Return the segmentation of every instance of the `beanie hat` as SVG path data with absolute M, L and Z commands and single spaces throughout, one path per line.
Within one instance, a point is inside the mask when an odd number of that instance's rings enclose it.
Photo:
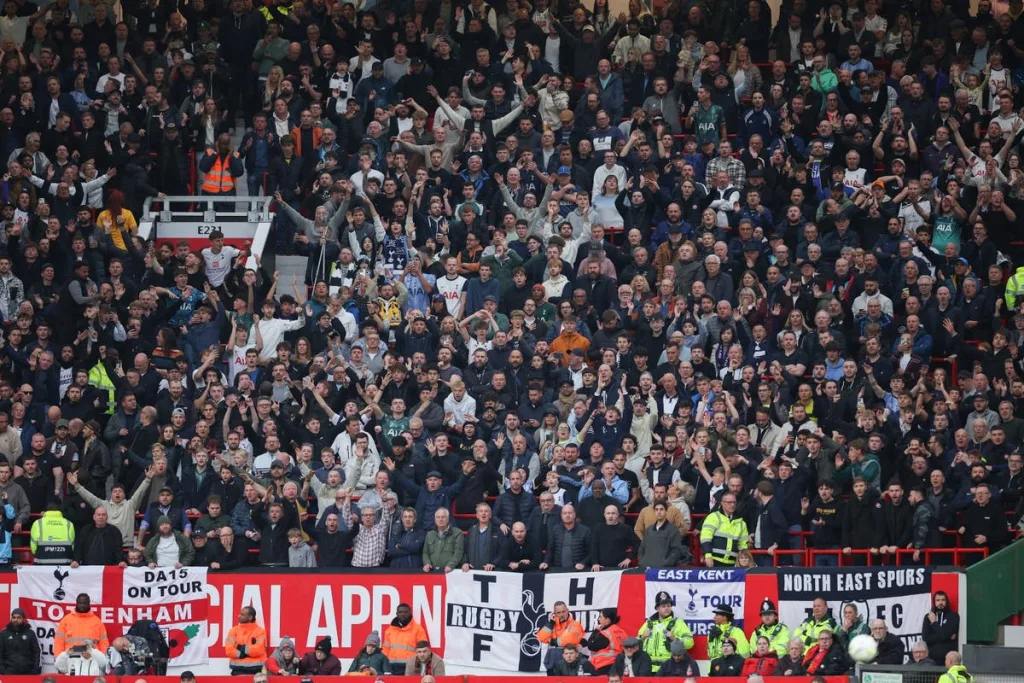
M 670 651 L 672 655 L 682 655 L 686 654 L 686 647 L 684 642 L 680 639 L 674 639 L 671 644 Z
M 315 650 L 323 652 L 326 655 L 330 655 L 332 648 L 332 643 L 331 638 L 328 636 L 317 642 Z
M 374 630 L 368 636 L 365 641 L 365 645 L 371 645 L 375 646 L 379 648 L 381 644 L 381 640 L 378 631 Z
M 295 646 L 293 641 L 290 637 L 284 636 L 281 640 L 278 647 L 279 649 L 288 648 L 295 650 Z
M 157 521 L 157 528 L 158 528 L 165 523 L 173 526 L 170 518 L 166 515 L 161 515 Z

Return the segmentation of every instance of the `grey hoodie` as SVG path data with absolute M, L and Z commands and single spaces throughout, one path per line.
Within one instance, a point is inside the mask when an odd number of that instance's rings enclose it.
M 315 554 L 311 547 L 305 541 L 301 541 L 297 546 L 289 546 L 288 552 L 289 562 L 288 566 L 292 568 L 296 567 L 315 568 L 318 566 Z
M 31 511 L 30 503 L 22 487 L 12 480 L 5 486 L 0 483 L 0 500 L 6 496 L 6 503 L 10 504 L 14 509 L 16 514 L 15 522 L 24 525 L 28 524 Z

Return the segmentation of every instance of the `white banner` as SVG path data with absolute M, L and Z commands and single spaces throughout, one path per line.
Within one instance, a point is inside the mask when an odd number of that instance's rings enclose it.
M 57 624 L 70 612 L 74 610 L 77 596 L 82 593 L 88 594 L 94 606 L 104 603 L 104 566 L 88 566 L 74 569 L 64 566 L 17 566 L 19 605 L 25 612 L 27 620 L 36 633 L 41 649 L 42 665 L 52 665 L 54 661 L 53 644 Z
M 77 596 L 82 593 L 89 594 L 92 609 L 106 626 L 108 641 L 124 634 L 137 620 L 148 619 L 159 623 L 170 648 L 170 664 L 190 666 L 208 662 L 208 598 L 206 590 L 206 568 L 154 569 L 86 566 L 73 569 L 69 567 L 18 566 L 18 606 L 23 609 L 40 642 L 43 666 L 54 664 L 53 641 L 57 625 L 66 614 L 74 609 Z
M 522 574 L 499 572 L 453 572 L 447 575 L 447 602 L 445 624 L 445 661 L 450 664 L 510 671 L 541 672 L 545 648 L 536 637 L 537 631 L 546 625 L 555 602 L 563 601 L 588 634 L 595 628 L 600 609 L 618 606 L 621 571 L 590 573 Z
M 735 616 L 734 622 L 738 627 L 743 628 L 745 584 L 745 570 L 739 569 L 648 569 L 645 578 L 645 611 L 648 616 L 656 611 L 656 596 L 661 592 L 667 592 L 673 601 L 673 611 L 675 616 L 684 620 L 694 635 L 706 635 L 713 623 L 713 609 L 725 605 L 731 607 Z
M 137 605 L 155 608 L 150 618 L 159 624 L 169 645 L 171 664 L 185 666 L 205 663 L 208 659 L 208 650 L 205 646 L 208 639 L 206 579 L 207 567 L 183 567 L 178 569 L 168 568 L 129 568 L 124 570 L 122 588 L 122 606 Z
M 921 639 L 923 621 L 931 606 L 931 569 L 922 567 L 848 568 L 779 568 L 778 575 L 779 617 L 793 630 L 810 616 L 812 602 L 817 596 L 825 597 L 834 619 L 839 623 L 842 619 L 842 609 L 847 604 L 854 604 L 866 622 L 883 618 L 890 632 L 901 638 L 907 653 L 911 652 L 912 644 Z

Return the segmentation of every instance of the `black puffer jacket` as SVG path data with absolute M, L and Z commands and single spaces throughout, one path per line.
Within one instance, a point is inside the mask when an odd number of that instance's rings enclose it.
M 40 661 L 40 647 L 34 631 L 26 624 L 18 626 L 9 623 L 0 633 L 0 674 L 7 675 L 37 675 L 41 674 Z

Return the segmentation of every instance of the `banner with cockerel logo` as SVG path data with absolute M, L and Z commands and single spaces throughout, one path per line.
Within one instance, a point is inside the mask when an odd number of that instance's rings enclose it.
M 150 619 L 161 626 L 170 649 L 170 665 L 196 665 L 208 662 L 208 618 L 207 571 L 206 567 L 154 568 L 129 568 L 88 566 L 75 568 L 50 566 L 18 566 L 17 605 L 24 611 L 40 642 L 43 665 L 53 665 L 53 641 L 57 625 L 66 614 L 75 609 L 76 597 L 83 592 L 89 595 L 92 610 L 106 624 L 108 640 L 124 634 L 137 620 Z

